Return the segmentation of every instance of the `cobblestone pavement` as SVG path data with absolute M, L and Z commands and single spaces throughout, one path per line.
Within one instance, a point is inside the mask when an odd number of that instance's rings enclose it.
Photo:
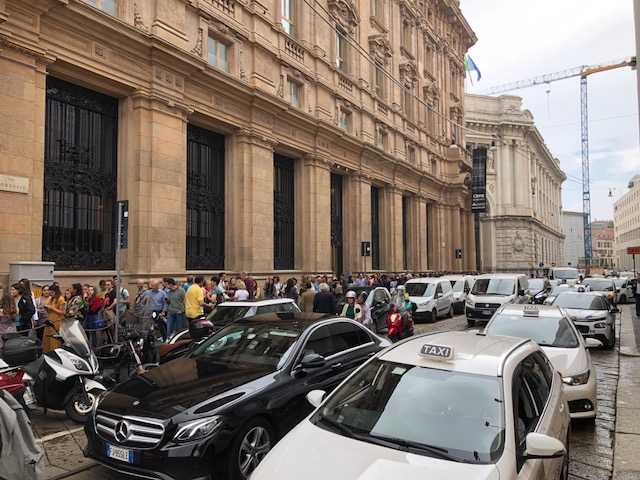
M 572 433 L 570 449 L 570 480 L 610 480 L 613 466 L 616 396 L 619 371 L 618 351 L 606 351 L 597 346 L 592 346 L 590 350 L 593 362 L 597 369 L 598 381 L 598 414 L 595 422 L 572 422 Z M 416 333 L 422 333 L 451 330 L 467 330 L 465 315 L 460 315 L 450 319 L 445 319 L 432 323 L 421 323 L 416 325 Z M 66 477 L 71 480 L 113 480 L 129 478 L 100 466 Z M 629 310 L 624 309 L 624 314 L 628 314 Z

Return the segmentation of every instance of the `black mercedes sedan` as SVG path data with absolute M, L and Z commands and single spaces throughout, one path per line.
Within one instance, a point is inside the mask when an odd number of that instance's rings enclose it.
M 162 479 L 246 479 L 261 460 L 279 439 L 313 410 L 304 397 L 313 389 L 332 390 L 359 365 L 390 344 L 354 321 L 317 314 L 290 313 L 262 315 L 241 320 L 225 328 L 196 347 L 188 356 L 174 360 L 128 380 L 101 396 L 90 421 L 85 426 L 88 442 L 84 454 L 115 470 L 143 478 Z

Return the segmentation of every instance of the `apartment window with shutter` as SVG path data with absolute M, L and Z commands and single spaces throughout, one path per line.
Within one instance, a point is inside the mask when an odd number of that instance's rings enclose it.
M 347 132 L 351 132 L 352 118 L 352 113 L 340 106 L 339 111 L 339 127 Z
M 415 165 L 416 161 L 416 149 L 412 146 L 407 146 L 407 158 L 408 162 Z
M 381 63 L 377 62 L 375 64 L 375 75 L 374 79 L 375 83 L 375 88 L 376 96 L 380 99 L 385 99 L 385 78 L 384 67 Z
M 296 36 L 296 32 L 295 17 L 296 13 L 295 8 L 295 0 L 281 0 L 281 4 L 282 14 L 281 23 L 283 28 L 286 33 L 292 36 Z
M 212 36 L 208 36 L 208 63 L 226 72 L 229 72 L 229 46 L 225 43 Z
M 348 74 L 349 66 L 349 61 L 348 57 L 349 53 L 349 48 L 348 43 L 347 34 L 342 28 L 338 27 L 336 30 L 336 68 Z
M 301 99 L 302 91 L 302 86 L 298 82 L 288 79 L 289 92 L 290 96 L 290 103 L 297 108 L 301 108 L 302 102 L 302 97 Z
M 388 140 L 388 134 L 385 130 L 385 129 L 380 126 L 376 129 L 376 146 L 381 149 L 386 151 Z

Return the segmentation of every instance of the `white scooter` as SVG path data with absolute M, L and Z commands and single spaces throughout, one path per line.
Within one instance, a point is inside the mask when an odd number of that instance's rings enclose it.
M 56 338 L 62 341 L 62 346 L 41 356 L 38 360 L 23 367 L 29 377 L 25 381 L 32 392 L 37 404 L 45 409 L 45 415 L 48 408 L 60 410 L 64 409 L 68 417 L 76 422 L 83 423 L 87 421 L 99 394 L 107 389 L 104 385 L 93 378 L 99 374 L 99 365 L 97 357 L 91 349 L 86 335 L 83 328 L 77 320 L 64 320 Z M 49 327 L 54 325 L 49 322 Z

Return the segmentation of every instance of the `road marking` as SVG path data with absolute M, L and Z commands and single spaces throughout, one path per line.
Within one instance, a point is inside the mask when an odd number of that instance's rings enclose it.
M 53 433 L 37 439 L 36 440 L 37 443 L 42 443 L 46 442 L 62 437 L 66 436 L 83 431 L 85 427 L 78 427 L 64 431 Z

